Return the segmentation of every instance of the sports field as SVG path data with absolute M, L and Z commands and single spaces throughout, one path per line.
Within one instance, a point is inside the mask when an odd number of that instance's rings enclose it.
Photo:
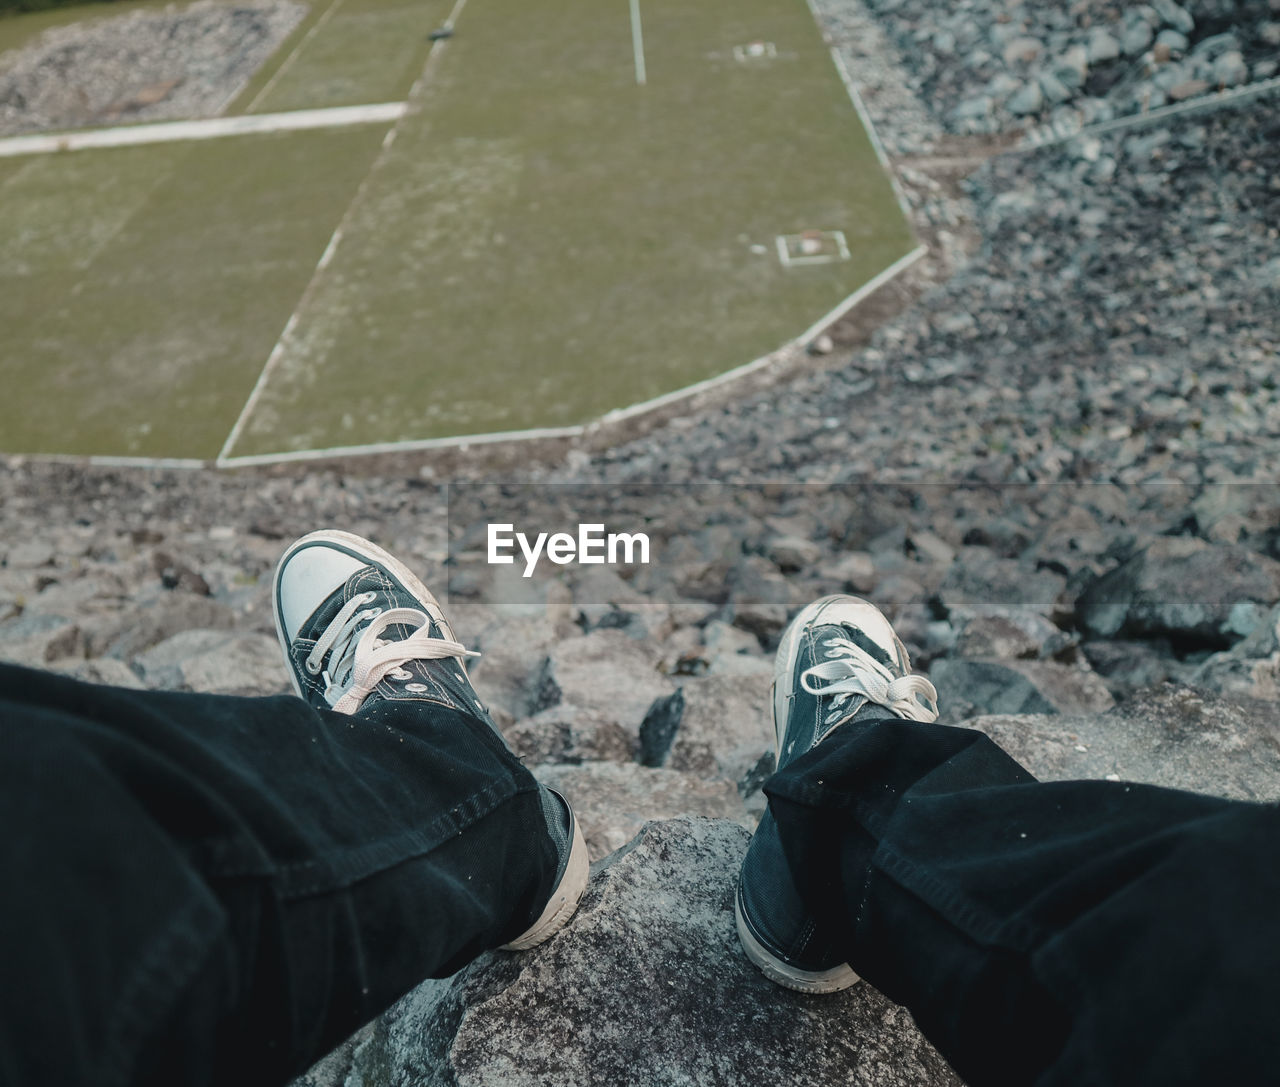
M 399 120 L 0 158 L 0 363 L 8 393 L 0 403 L 0 451 L 222 459 L 572 426 L 736 368 L 785 344 L 916 246 L 893 191 L 804 0 L 456 0 L 322 0 L 235 101 L 232 112 L 262 114 L 408 100 Z M 455 36 L 432 45 L 426 35 L 452 17 Z

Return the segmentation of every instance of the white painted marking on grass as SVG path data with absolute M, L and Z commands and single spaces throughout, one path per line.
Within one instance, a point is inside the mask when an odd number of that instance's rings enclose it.
M 192 458 L 156 458 L 150 457 L 95 455 L 87 458 L 89 465 L 96 467 L 116 467 L 166 469 L 181 469 L 185 470 L 205 468 L 211 462 Z M 76 460 L 79 458 L 63 458 L 69 460 Z
M 274 87 L 279 79 L 286 73 L 315 35 L 327 22 L 334 12 L 344 0 L 334 0 L 298 43 L 278 69 L 256 95 L 246 108 L 246 113 L 252 113 L 257 106 Z
M 630 0 L 631 22 L 636 81 L 638 85 L 645 85 L 647 81 L 643 37 L 639 0 Z
M 779 257 L 783 266 L 818 264 L 830 263 L 849 260 L 851 255 L 844 232 L 839 230 L 777 236 L 776 245 Z M 805 246 L 811 240 L 818 243 L 819 249 L 823 240 L 828 240 L 835 245 L 835 252 L 807 253 Z M 792 249 L 799 249 L 799 255 L 793 255 Z
M 754 60 L 763 60 L 776 59 L 777 55 L 776 43 L 758 41 L 743 45 L 738 45 L 733 47 L 733 56 L 738 63 L 748 63 Z
M 0 158 L 56 152 L 119 147 L 277 132 L 327 128 L 396 121 L 407 111 L 406 102 L 387 103 L 186 121 L 154 123 L 62 134 L 22 136 L 0 139 Z
M 244 458 L 231 458 L 229 454 L 243 430 L 267 382 L 295 329 L 302 311 L 314 292 L 320 277 L 336 252 L 347 225 L 373 177 L 377 172 L 394 140 L 396 130 L 394 126 L 383 139 L 380 152 L 349 202 L 296 305 L 271 351 L 246 402 L 242 408 L 215 461 L 218 466 L 231 463 L 251 463 Z M 396 116 L 398 121 L 408 110 L 408 103 L 414 101 L 418 91 L 427 77 L 437 52 L 449 39 L 441 38 L 432 42 L 421 74 L 409 91 L 407 99 Z M 468 0 L 457 0 L 444 26 L 451 29 Z
M 219 457 L 216 463 L 217 468 L 261 465 L 295 461 L 307 461 L 339 457 L 408 452 L 441 448 L 454 448 L 502 442 L 575 437 L 582 435 L 586 429 L 582 424 L 574 426 L 476 434 L 434 439 L 427 439 L 325 448 L 284 453 L 226 457 Z

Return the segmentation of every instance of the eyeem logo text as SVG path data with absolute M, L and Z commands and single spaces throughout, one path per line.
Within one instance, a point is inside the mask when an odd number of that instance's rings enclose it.
M 513 564 L 517 545 L 524 560 L 523 578 L 531 577 L 543 555 L 555 564 L 649 564 L 649 541 L 646 533 L 606 533 L 603 523 L 578 525 L 576 535 L 566 532 L 547 533 L 542 531 L 531 541 L 527 534 L 514 531 L 514 524 L 487 524 L 487 559 L 490 564 Z

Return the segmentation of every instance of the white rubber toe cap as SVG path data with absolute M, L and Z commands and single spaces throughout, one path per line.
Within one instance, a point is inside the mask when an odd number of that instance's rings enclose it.
M 332 593 L 344 585 L 349 577 L 369 563 L 319 542 L 312 544 L 305 544 L 287 556 L 279 574 L 278 593 L 281 622 L 286 640 L 292 642 L 297 636 L 298 630 Z

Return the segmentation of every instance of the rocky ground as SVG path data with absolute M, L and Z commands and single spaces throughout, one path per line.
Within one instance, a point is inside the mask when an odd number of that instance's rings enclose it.
M 213 116 L 220 113 L 307 12 L 307 5 L 293 0 L 264 0 L 251 4 L 199 3 L 97 18 L 51 29 L 24 49 L 0 57 L 0 136 L 43 130 Z
M 1103 0 L 1084 0 L 1068 5 L 1042 0 L 968 0 L 942 10 L 921 0 L 866 0 L 906 64 L 908 85 L 933 107 L 941 123 L 952 133 L 993 133 L 1011 128 L 1052 123 L 1060 132 L 1197 98 L 1213 92 L 1273 78 L 1280 69 L 1280 5 L 1270 0 L 1192 0 L 1183 6 L 1173 0 L 1155 0 L 1150 4 L 1119 5 Z
M 684 406 L 631 432 L 601 428 L 572 446 L 441 454 L 229 473 L 149 471 L 12 460 L 0 477 L 0 657 L 109 682 L 243 693 L 286 691 L 268 607 L 270 569 L 290 538 L 327 524 L 376 538 L 445 591 L 461 639 L 483 653 L 472 671 L 512 746 L 579 808 L 596 868 L 579 918 L 548 947 L 525 956 L 489 955 L 451 980 L 425 985 L 311 1073 L 317 1083 L 588 1083 L 604 1081 L 734 1083 L 762 1067 L 791 1083 L 950 1084 L 956 1080 L 901 1011 L 864 986 L 826 1002 L 778 992 L 747 966 L 735 945 L 729 891 L 773 761 L 767 702 L 772 652 L 788 616 L 820 593 L 856 591 L 883 606 L 939 691 L 944 720 L 987 731 L 1039 776 L 1134 779 L 1252 799 L 1280 799 L 1280 499 L 1274 456 L 1280 425 L 1275 314 L 1280 303 L 1280 131 L 1265 100 L 1019 154 L 996 139 L 958 133 L 937 104 L 973 83 L 957 49 L 946 72 L 903 59 L 903 25 L 952 34 L 955 11 L 825 0 L 823 23 L 859 77 L 931 254 L 903 282 L 873 335 L 856 316 L 836 327 L 834 353 Z M 499 519 L 535 531 L 590 520 L 652 536 L 649 566 L 549 568 L 530 579 L 483 562 L 484 524 Z M 802 1073 L 778 1064 L 780 1016 L 813 1057 Z M 963 10 L 979 32 L 1010 24 L 974 2 Z M 1243 4 L 1238 38 L 1256 42 L 1257 7 Z M 1225 30 L 1192 5 L 1197 29 Z

